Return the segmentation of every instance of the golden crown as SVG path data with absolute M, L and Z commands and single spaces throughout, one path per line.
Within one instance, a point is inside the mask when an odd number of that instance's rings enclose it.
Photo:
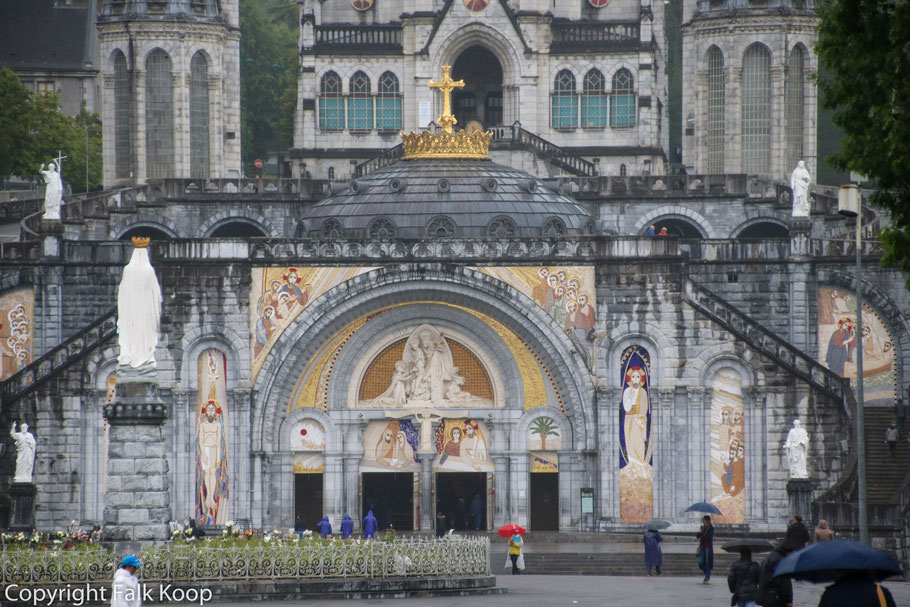
M 488 159 L 489 143 L 492 137 L 492 132 L 475 132 L 469 133 L 464 131 L 454 132 L 453 127 L 458 122 L 451 112 L 451 103 L 450 94 L 453 89 L 464 87 L 464 80 L 455 81 L 450 76 L 451 65 L 443 65 L 443 78 L 439 81 L 430 81 L 428 86 L 433 89 L 440 89 L 443 93 L 443 113 L 437 118 L 437 122 L 443 129 L 438 134 L 427 131 L 419 133 L 401 133 L 404 149 L 403 159 L 450 158 L 473 159 Z
M 150 237 L 137 237 L 135 236 L 131 238 L 135 248 L 147 248 L 150 242 Z

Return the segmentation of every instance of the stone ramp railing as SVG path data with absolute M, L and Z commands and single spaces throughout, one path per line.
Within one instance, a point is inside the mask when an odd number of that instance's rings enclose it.
M 115 336 L 117 331 L 117 310 L 111 309 L 89 325 L 16 373 L 0 384 L 0 400 L 5 408 L 22 398 L 75 362 L 82 360 L 86 355 Z
M 852 418 L 852 410 L 846 409 L 845 394 L 852 391 L 849 382 L 824 366 L 813 358 L 774 333 L 723 299 L 692 280 L 687 278 L 685 286 L 685 298 L 692 307 L 750 345 L 756 350 L 793 374 L 817 390 L 845 404 L 845 408 L 848 418 Z

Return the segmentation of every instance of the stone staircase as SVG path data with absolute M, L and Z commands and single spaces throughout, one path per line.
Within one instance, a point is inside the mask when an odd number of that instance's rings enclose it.
M 892 504 L 910 470 L 910 444 L 906 440 L 907 435 L 905 431 L 905 440 L 898 442 L 896 457 L 891 458 L 888 446 L 884 441 L 884 431 L 895 417 L 891 408 L 868 407 L 864 410 L 866 457 L 867 499 L 869 504 Z
M 647 572 L 643 553 L 538 553 L 529 552 L 524 557 L 527 574 L 562 575 L 642 576 Z M 694 553 L 695 543 L 693 539 L 691 553 L 663 553 L 662 573 L 668 576 L 691 577 L 701 577 L 702 573 L 698 566 Z M 725 578 L 731 564 L 739 558 L 738 554 L 728 554 L 716 548 L 714 574 L 718 579 L 718 583 L 722 583 L 721 578 Z M 494 553 L 491 557 L 491 569 L 494 574 L 509 573 L 504 567 L 504 558 Z M 763 559 L 765 555 L 755 555 L 755 561 Z

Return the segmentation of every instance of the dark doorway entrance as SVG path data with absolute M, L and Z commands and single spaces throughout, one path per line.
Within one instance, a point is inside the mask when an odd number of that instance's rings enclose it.
M 302 516 L 307 529 L 314 530 L 316 525 L 323 517 L 323 473 L 315 474 L 295 474 L 295 499 L 294 504 L 295 522 Z
M 446 517 L 447 527 L 459 530 L 487 528 L 486 513 L 486 474 L 481 472 L 445 472 L 436 474 L 436 513 L 444 513 Z M 472 513 L 472 502 L 478 498 L 482 507 L 474 506 L 474 510 L 480 512 L 480 521 L 478 526 L 476 518 Z
M 371 473 L 363 472 L 362 477 L 362 516 L 366 515 L 368 511 L 372 510 L 381 530 L 391 527 L 397 530 L 414 530 L 414 473 Z
M 501 125 L 503 120 L 503 73 L 499 61 L 491 51 L 479 45 L 475 45 L 468 48 L 460 54 L 453 66 L 451 76 L 454 80 L 464 79 L 466 86 L 453 92 L 453 111 L 457 121 L 456 129 L 464 129 L 468 123 L 475 120 L 480 122 L 486 127 Z
M 559 527 L 559 492 L 558 473 L 531 473 L 530 478 L 530 529 L 537 531 L 557 531 Z

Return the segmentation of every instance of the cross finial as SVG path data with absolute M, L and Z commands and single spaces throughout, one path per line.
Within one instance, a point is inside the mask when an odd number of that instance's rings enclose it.
M 443 114 L 437 118 L 437 123 L 441 125 L 444 132 L 453 133 L 453 126 L 458 123 L 451 111 L 451 101 L 450 97 L 452 90 L 466 86 L 463 80 L 454 81 L 450 76 L 451 65 L 442 65 L 443 77 L 440 81 L 430 81 L 428 85 L 430 88 L 442 90 L 443 94 Z

